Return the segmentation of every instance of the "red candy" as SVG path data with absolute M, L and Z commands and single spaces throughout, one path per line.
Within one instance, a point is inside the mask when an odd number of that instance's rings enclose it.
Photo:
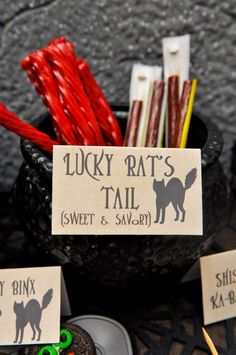
M 22 121 L 13 113 L 7 110 L 7 109 L 4 105 L 0 103 L 0 124 L 5 128 L 11 131 L 12 131 L 21 137 L 30 141 L 34 143 L 42 149 L 52 154 L 53 146 L 58 144 L 58 142 L 54 141 L 46 134 L 41 132 L 32 126 Z
M 103 134 L 107 141 L 108 145 L 120 146 L 123 144 L 122 139 L 120 128 L 106 99 L 101 89 L 93 76 L 87 63 L 87 62 L 80 58 L 77 61 L 80 77 L 86 93 L 90 101 L 92 107 L 96 115 L 98 121 L 102 130 Z
M 52 144 L 85 145 L 122 145 L 122 138 L 120 129 L 116 120 L 99 86 L 93 76 L 89 68 L 88 64 L 81 59 L 77 60 L 73 44 L 67 41 L 63 37 L 54 40 L 45 48 L 28 55 L 22 60 L 21 65 L 25 69 L 37 92 L 50 112 L 57 139 L 57 142 L 51 140 L 48 136 L 32 127 L 20 121 L 17 116 L 11 113 L 2 105 L 0 108 L 0 123 L 5 127 L 21 136 L 33 142 L 46 151 L 52 152 Z

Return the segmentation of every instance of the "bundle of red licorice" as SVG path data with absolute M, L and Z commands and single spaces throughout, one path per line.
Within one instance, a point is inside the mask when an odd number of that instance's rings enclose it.
M 87 63 L 81 58 L 77 58 L 75 52 L 73 44 L 64 38 L 60 38 L 52 41 L 45 49 L 37 50 L 22 60 L 21 65 L 26 71 L 34 86 L 50 113 L 56 135 L 56 141 L 52 140 L 47 134 L 41 132 L 32 126 L 21 121 L 15 114 L 11 112 L 2 104 L 0 104 L 0 124 L 4 127 L 14 132 L 20 136 L 36 144 L 42 149 L 51 153 L 54 145 L 58 144 L 79 145 L 107 145 L 120 146 L 123 144 L 120 128 L 104 95 L 98 84 L 93 76 Z

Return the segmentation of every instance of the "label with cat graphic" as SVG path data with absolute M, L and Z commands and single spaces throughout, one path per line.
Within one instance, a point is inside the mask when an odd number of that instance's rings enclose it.
M 186 235 L 202 235 L 202 196 L 201 173 L 201 151 L 197 149 L 170 149 L 148 148 L 108 147 L 73 146 L 54 146 L 53 159 L 53 193 L 52 216 L 52 233 L 66 235 L 70 234 L 79 235 L 87 234 L 104 235 L 114 234 L 137 235 L 165 235 L 169 234 Z
M 63 283 L 61 267 L 43 267 L 41 268 L 5 269 L 0 271 L 0 345 L 42 344 L 49 343 L 59 342 L 61 306 L 61 293 L 63 290 Z
M 202 291 L 204 322 L 205 325 L 231 318 L 236 317 L 236 250 L 232 250 L 230 251 L 224 252 L 203 257 L 200 258 L 201 273 Z

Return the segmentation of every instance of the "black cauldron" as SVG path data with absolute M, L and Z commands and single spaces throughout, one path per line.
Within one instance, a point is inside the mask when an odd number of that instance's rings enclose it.
M 196 260 L 206 251 L 210 244 L 213 236 L 226 222 L 228 200 L 226 180 L 220 163 L 218 159 L 223 145 L 222 135 L 218 128 L 208 120 L 193 116 L 191 123 L 188 147 L 202 149 L 203 212 L 204 232 L 203 236 L 195 236 L 191 235 L 185 236 L 111 236 L 51 236 L 51 216 L 52 160 L 33 144 L 25 140 L 21 142 L 22 153 L 25 161 L 22 166 L 16 183 L 14 197 L 16 213 L 27 235 L 37 247 L 56 259 L 61 264 L 68 264 L 76 268 L 79 274 L 90 280 L 95 280 L 103 284 L 124 286 L 150 280 L 154 278 L 178 277 L 184 274 Z M 123 131 L 127 121 L 127 106 L 112 106 Z M 40 129 L 52 133 L 49 117 L 47 113 L 40 118 Z

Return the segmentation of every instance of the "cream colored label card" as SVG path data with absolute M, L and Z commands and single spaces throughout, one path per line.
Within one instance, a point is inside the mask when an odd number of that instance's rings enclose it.
M 236 250 L 225 252 L 204 257 L 200 259 L 201 270 L 202 290 L 203 303 L 204 323 L 206 325 L 236 316 Z
M 72 146 L 54 146 L 53 159 L 53 192 L 52 215 L 52 234 L 75 235 L 93 234 L 97 235 L 120 234 L 128 235 L 137 234 L 142 235 L 149 234 L 156 235 L 160 234 L 197 235 L 202 235 L 202 200 L 201 177 L 201 154 L 199 149 L 168 149 L 146 148 Z
M 0 345 L 10 345 L 55 343 L 59 341 L 60 323 L 61 291 L 62 272 L 60 267 L 43 267 L 41 268 L 6 269 L 0 270 Z

